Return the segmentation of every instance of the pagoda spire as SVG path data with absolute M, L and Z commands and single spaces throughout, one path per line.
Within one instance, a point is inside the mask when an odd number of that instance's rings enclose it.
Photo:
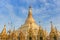
M 4 29 L 2 30 L 2 34 L 6 34 L 6 25 L 4 25 Z
M 52 21 L 51 20 L 50 24 L 51 22 L 51 30 L 53 27 Z
M 35 21 L 32 15 L 32 8 L 33 7 L 29 6 L 28 16 L 25 23 L 34 23 Z
M 32 8 L 33 7 L 29 6 L 29 12 L 28 17 L 32 17 Z
M 55 29 L 53 24 L 51 20 L 51 31 L 54 32 L 55 32 Z

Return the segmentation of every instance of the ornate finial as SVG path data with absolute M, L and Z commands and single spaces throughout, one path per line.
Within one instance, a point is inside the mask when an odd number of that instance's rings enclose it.
M 32 8 L 30 4 L 29 8 Z
M 32 10 L 31 6 L 29 6 L 29 10 L 27 19 L 25 23 L 35 23 L 35 21 L 32 15 Z
M 15 25 L 13 30 L 14 32 L 15 30 Z
M 53 28 L 52 21 L 50 21 L 51 25 L 51 31 Z
M 52 24 L 52 21 L 49 22 Z
M 32 15 L 32 8 L 33 7 L 29 6 L 29 12 L 28 16 L 31 17 Z
M 51 25 L 52 28 L 53 26 L 52 21 L 50 21 Z
M 54 32 L 55 32 L 55 29 L 53 23 L 52 25 L 52 20 L 51 22 L 51 31 Z
M 6 25 L 5 23 L 4 28 Z
M 6 24 L 5 23 L 4 28 L 6 28 Z

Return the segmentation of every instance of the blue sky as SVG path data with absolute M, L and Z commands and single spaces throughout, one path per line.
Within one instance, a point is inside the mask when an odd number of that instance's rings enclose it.
M 24 24 L 25 21 L 27 17 L 28 13 L 29 6 L 32 5 L 32 10 L 34 19 L 35 19 L 37 24 L 39 24 L 39 20 L 40 21 L 40 25 L 45 29 L 45 27 L 48 32 L 50 29 L 50 21 L 52 21 L 54 25 L 55 26 L 56 26 L 59 31 L 60 29 L 60 0 L 0 0 L 0 32 L 1 32 L 4 26 L 4 24 L 6 24 L 7 30 L 12 29 L 15 27 L 17 29 L 18 28 L 23 24 Z M 11 26 L 12 24 L 12 28 Z

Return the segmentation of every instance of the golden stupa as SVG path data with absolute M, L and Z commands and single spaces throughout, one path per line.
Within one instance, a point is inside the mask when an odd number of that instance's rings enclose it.
M 60 34 L 59 36 L 60 32 L 56 29 L 57 28 L 53 26 L 52 21 L 51 24 L 51 30 L 49 34 L 47 31 L 48 30 L 43 30 L 42 26 L 41 25 L 39 26 L 35 21 L 32 14 L 32 7 L 30 5 L 29 9 L 28 16 L 25 22 L 21 27 L 16 30 L 14 29 L 13 31 L 9 30 L 10 31 L 6 32 L 6 25 L 4 25 L 4 28 L 0 34 L 0 40 L 59 40 Z

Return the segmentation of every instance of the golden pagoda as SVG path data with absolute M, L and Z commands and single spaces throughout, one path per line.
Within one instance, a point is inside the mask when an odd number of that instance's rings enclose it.
M 45 40 L 45 36 L 46 36 L 45 33 L 43 29 L 41 29 L 41 27 L 39 25 L 37 25 L 32 15 L 32 7 L 31 6 L 29 8 L 28 16 L 24 24 L 20 27 L 20 30 L 23 32 L 24 35 L 25 35 L 25 40 L 37 40 L 38 39 L 38 40 L 41 40 L 40 38 L 40 36 L 42 36 L 42 40 Z M 39 32 L 41 32 L 39 33 Z M 40 33 L 42 33 L 40 34 Z M 38 37 L 39 37 L 39 38 Z
M 49 35 L 50 36 L 50 40 L 57 40 L 58 38 L 57 29 L 55 28 L 54 27 L 51 21 L 51 31 Z
M 1 33 L 1 38 L 2 40 L 6 40 L 7 38 L 6 26 L 5 24 L 4 27 L 4 28 Z
M 47 30 L 44 30 L 41 25 L 39 26 L 35 21 L 32 14 L 32 7 L 31 6 L 29 7 L 28 16 L 25 22 L 21 27 L 16 30 L 15 29 L 13 30 L 10 29 L 7 33 L 6 30 L 6 25 L 4 25 L 4 27 L 1 33 L 0 34 L 0 40 L 60 40 L 59 37 L 60 39 L 59 33 L 60 35 L 60 32 L 56 29 L 58 28 L 54 27 L 54 26 L 51 21 L 51 30 L 49 34 L 48 34 Z

